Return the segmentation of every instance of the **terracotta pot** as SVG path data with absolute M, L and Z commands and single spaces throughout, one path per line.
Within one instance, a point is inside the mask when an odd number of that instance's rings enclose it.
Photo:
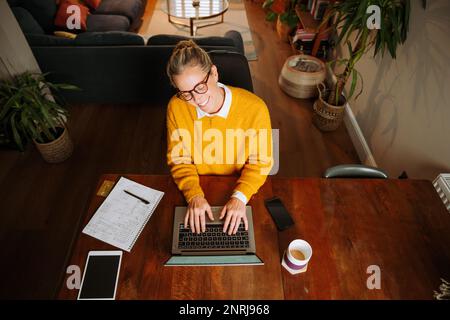
M 337 129 L 341 124 L 343 120 L 346 102 L 345 97 L 341 96 L 339 100 L 339 105 L 337 106 L 329 104 L 327 101 L 329 94 L 329 90 L 326 90 L 325 84 L 321 83 L 317 86 L 319 93 L 319 97 L 315 102 L 313 108 L 314 108 L 313 121 L 314 125 L 322 131 L 332 131 Z
M 68 131 L 65 127 L 63 133 L 55 140 L 48 143 L 41 143 L 34 141 L 37 148 L 40 152 L 45 161 L 52 163 L 57 163 L 62 162 L 71 156 L 73 149 L 73 144 Z
M 287 24 L 281 22 L 280 17 L 278 16 L 276 24 L 276 27 L 277 33 L 280 39 L 285 42 L 289 43 L 289 36 L 291 29 Z

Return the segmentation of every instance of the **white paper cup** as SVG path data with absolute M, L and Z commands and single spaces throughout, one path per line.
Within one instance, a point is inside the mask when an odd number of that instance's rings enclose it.
M 282 265 L 291 273 L 294 274 L 305 272 L 307 268 L 308 263 L 311 258 L 312 254 L 312 248 L 310 244 L 304 240 L 296 239 L 291 242 L 288 247 L 283 257 Z M 300 251 L 301 255 L 294 253 Z

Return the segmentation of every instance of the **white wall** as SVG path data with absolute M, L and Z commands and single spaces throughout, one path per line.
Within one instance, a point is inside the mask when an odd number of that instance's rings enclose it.
M 386 170 L 393 177 L 397 177 L 405 169 L 410 178 L 423 178 L 433 180 L 440 172 L 450 172 L 450 0 L 429 0 L 427 9 L 423 10 L 418 0 L 411 0 L 412 8 L 410 20 L 410 30 L 406 43 L 397 50 L 397 59 L 393 60 L 387 52 L 384 57 L 372 58 L 373 54 L 366 55 L 356 66 L 364 77 L 364 93 L 355 101 L 350 101 L 351 108 L 371 149 L 378 166 Z
M 6 0 L 0 0 L 0 79 L 8 78 L 14 75 L 22 73 L 26 71 L 41 73 L 39 67 L 13 14 L 8 5 Z

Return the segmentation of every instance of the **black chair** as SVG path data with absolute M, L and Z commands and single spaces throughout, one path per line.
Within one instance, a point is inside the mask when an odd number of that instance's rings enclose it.
M 387 173 L 382 170 L 381 169 L 369 166 L 356 164 L 346 164 L 344 165 L 338 165 L 327 169 L 324 175 L 325 178 L 370 178 L 387 179 L 388 177 Z

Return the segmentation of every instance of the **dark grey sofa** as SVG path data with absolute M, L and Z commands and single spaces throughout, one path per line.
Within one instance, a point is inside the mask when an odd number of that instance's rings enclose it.
M 102 0 L 98 9 L 91 9 L 86 22 L 88 32 L 115 31 L 132 31 L 137 30 L 142 23 L 142 16 L 145 10 L 146 0 Z M 7 0 L 20 25 L 24 30 L 24 25 L 28 27 L 27 31 L 32 34 L 50 34 L 59 29 L 54 26 L 54 22 L 57 11 L 57 6 L 55 0 Z M 30 29 L 29 27 L 37 23 L 40 28 L 36 28 Z M 35 23 L 31 22 L 35 19 Z
M 68 102 L 123 103 L 161 102 L 166 103 L 175 92 L 171 86 L 165 72 L 166 65 L 175 45 L 181 38 L 176 36 L 164 35 L 159 35 L 149 39 L 147 44 L 95 45 L 96 41 L 90 42 L 86 38 L 86 42 L 92 45 L 50 45 L 30 46 L 42 72 L 50 72 L 48 79 L 54 82 L 61 82 L 73 84 L 81 88 L 81 91 L 74 91 L 64 92 L 63 95 Z M 210 53 L 214 64 L 218 67 L 220 79 L 223 83 L 247 89 L 253 91 L 251 76 L 247 60 L 243 53 L 243 43 L 240 34 L 235 31 L 230 31 L 223 37 L 211 37 L 195 39 L 198 44 Z M 130 41 L 129 35 L 124 36 Z M 114 40 L 115 34 L 110 34 Z M 105 35 L 101 33 L 100 38 Z
M 134 33 L 122 31 L 84 32 L 77 35 L 75 39 L 62 38 L 49 34 L 53 29 L 52 23 L 56 10 L 53 0 L 8 0 L 11 7 L 42 71 L 49 74 L 49 81 L 74 84 L 83 90 L 74 92 L 63 92 L 63 96 L 70 102 L 119 103 L 152 102 L 159 100 L 166 102 L 174 93 L 165 72 L 165 67 L 175 45 L 185 37 L 169 35 L 157 35 L 152 37 L 145 43 L 142 37 Z M 219 69 L 221 79 L 224 83 L 253 90 L 248 64 L 244 54 L 243 42 L 240 34 L 235 31 L 229 31 L 222 37 L 207 37 L 193 39 L 204 49 L 211 52 L 212 59 Z M 105 10 L 113 11 L 113 3 L 120 9 L 120 0 L 104 0 L 94 15 L 98 15 Z M 111 6 L 106 8 L 107 3 Z

